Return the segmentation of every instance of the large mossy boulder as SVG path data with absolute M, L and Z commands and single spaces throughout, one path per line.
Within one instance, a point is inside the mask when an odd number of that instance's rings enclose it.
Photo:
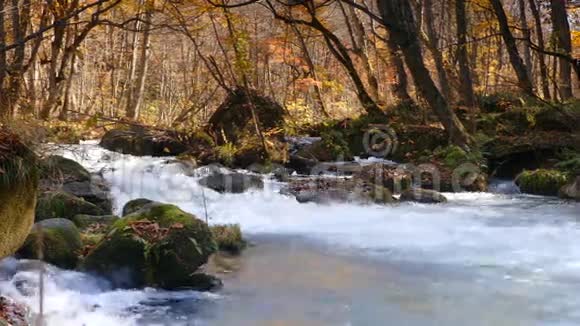
M 42 220 L 35 224 L 30 234 L 27 238 L 24 244 L 17 253 L 19 257 L 27 259 L 42 259 L 47 262 L 58 267 L 66 269 L 74 269 L 77 265 L 78 259 L 82 246 L 80 234 L 74 223 L 69 220 L 61 218 Z M 42 257 L 38 256 L 42 250 Z
M 38 202 L 36 209 L 36 220 L 39 221 L 54 218 L 62 218 L 71 219 L 75 216 L 80 214 L 95 215 L 104 215 L 107 213 L 94 204 L 66 192 L 58 191 L 48 191 L 39 195 Z
M 113 224 L 109 232 L 104 238 L 85 258 L 84 267 L 87 271 L 96 273 L 106 277 L 112 281 L 115 286 L 126 288 L 148 286 L 172 289 L 187 287 L 197 288 L 198 285 L 192 275 L 197 272 L 198 268 L 207 262 L 209 256 L 218 249 L 208 225 L 193 215 L 183 211 L 177 206 L 159 203 L 150 203 L 139 210 L 121 219 Z
M 102 215 L 98 216 L 82 214 L 80 214 L 73 217 L 72 221 L 79 229 L 84 231 L 95 227 L 102 228 L 106 228 L 110 226 L 120 219 L 119 217 L 114 215 Z
M 75 161 L 58 155 L 52 155 L 43 161 L 41 166 L 42 172 L 42 177 L 43 181 L 47 181 L 58 182 L 64 184 L 70 182 L 85 182 L 91 180 L 91 175 L 82 165 Z
M 257 122 L 262 131 L 266 131 L 282 127 L 284 122 L 284 108 L 274 100 L 268 97 L 261 95 L 257 90 L 250 90 L 243 88 L 238 88 L 230 93 L 225 100 L 217 109 L 210 118 L 208 125 L 208 130 L 218 141 L 218 145 L 222 145 L 228 143 L 238 144 L 241 138 L 256 134 L 255 122 Z
M 135 127 L 129 130 L 123 129 L 114 129 L 107 132 L 100 141 L 100 146 L 109 150 L 125 154 L 129 154 L 139 156 L 173 156 L 178 155 L 186 151 L 187 147 L 182 142 L 178 140 L 177 134 L 173 134 L 168 132 L 161 132 L 139 127 Z
M 521 192 L 529 194 L 549 196 L 558 196 L 560 189 L 565 186 L 568 180 L 567 175 L 557 170 L 553 170 L 539 169 L 540 170 L 528 171 L 524 171 L 517 177 L 515 181 Z
M 12 254 L 22 245 L 29 233 L 34 222 L 36 200 L 37 202 L 36 191 L 38 184 L 37 160 L 33 152 L 12 133 L 0 127 L 0 259 Z
M 579 201 L 580 201 L 580 176 L 577 176 L 572 180 L 561 188 L 559 193 L 561 198 L 568 199 L 573 199 Z
M 199 182 L 199 184 L 221 193 L 242 193 L 251 189 L 263 189 L 264 185 L 262 178 L 260 176 L 241 173 L 227 173 L 215 172 L 208 176 L 203 178 Z
M 363 166 L 361 166 L 360 171 L 355 174 L 356 177 L 371 183 L 385 187 L 394 193 L 398 193 L 407 189 L 410 187 L 413 181 L 413 174 L 402 166 L 387 165 L 379 163 Z

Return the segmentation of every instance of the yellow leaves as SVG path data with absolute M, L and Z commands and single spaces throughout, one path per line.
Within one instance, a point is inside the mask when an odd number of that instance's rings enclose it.
M 577 31 L 573 31 L 571 32 L 572 42 L 572 48 L 576 57 L 580 55 L 580 30 Z

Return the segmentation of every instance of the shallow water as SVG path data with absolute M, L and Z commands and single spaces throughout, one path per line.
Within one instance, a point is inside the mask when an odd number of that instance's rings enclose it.
M 207 217 L 211 223 L 240 223 L 247 237 L 255 244 L 241 258 L 227 261 L 227 273 L 223 273 L 225 288 L 214 294 L 144 290 L 125 291 L 113 290 L 104 282 L 79 273 L 49 270 L 46 301 L 49 325 L 427 325 L 580 325 L 580 205 L 550 198 L 520 195 L 506 182 L 497 183 L 497 193 L 447 194 L 451 202 L 443 205 L 404 204 L 386 207 L 339 204 L 328 206 L 298 203 L 292 198 L 277 194 L 280 184 L 268 180 L 265 190 L 235 195 L 218 193 L 199 187 L 195 181 L 204 171 L 190 169 L 162 158 L 139 158 L 111 153 L 92 145 L 84 145 L 66 153 L 94 171 L 100 171 L 111 184 L 117 210 L 129 199 L 142 197 L 176 204 L 202 218 Z M 10 272 L 9 266 L 17 262 L 4 262 L 5 281 L 0 281 L 0 293 L 8 293 L 32 304 L 38 301 L 33 292 L 26 296 L 19 295 L 15 285 L 27 284 L 33 291 L 38 276 L 33 272 Z

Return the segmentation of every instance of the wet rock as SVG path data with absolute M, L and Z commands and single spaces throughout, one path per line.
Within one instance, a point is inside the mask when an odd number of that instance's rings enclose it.
M 263 189 L 264 185 L 262 178 L 259 176 L 240 173 L 230 173 L 228 174 L 217 172 L 199 180 L 200 185 L 207 187 L 221 193 L 227 192 L 230 193 L 242 193 L 250 189 Z
M 53 155 L 42 162 L 42 171 L 40 185 L 41 192 L 52 191 L 62 191 L 83 199 L 94 204 L 100 208 L 107 214 L 112 214 L 112 199 L 109 192 L 109 187 L 101 176 L 97 175 L 93 175 L 81 165 L 75 161 L 61 156 Z
M 139 156 L 176 156 L 186 151 L 187 147 L 181 142 L 177 140 L 177 136 L 169 133 L 150 130 L 143 128 L 137 127 L 130 130 L 114 129 L 107 132 L 103 137 L 99 145 L 109 150 L 125 154 L 129 154 Z
M 138 211 L 125 217 L 114 223 L 110 231 L 105 237 L 85 258 L 84 267 L 87 271 L 96 273 L 110 279 L 116 287 L 127 288 L 149 286 L 171 289 L 196 286 L 196 280 L 191 276 L 197 272 L 198 268 L 207 262 L 210 255 L 216 251 L 217 247 L 210 229 L 208 225 L 193 215 L 185 212 L 173 205 L 158 203 L 150 203 Z
M 42 193 L 39 197 L 36 209 L 36 220 L 39 221 L 54 218 L 62 218 L 71 219 L 75 216 L 80 214 L 95 215 L 106 215 L 106 212 L 94 204 L 68 193 L 60 191 L 50 191 Z
M 413 181 L 413 177 L 412 172 L 402 166 L 385 165 L 381 163 L 377 163 L 366 166 L 361 166 L 360 172 L 355 174 L 357 178 L 361 179 L 374 184 L 380 185 L 388 189 L 394 193 L 398 193 L 407 189 L 410 187 Z
M 19 257 L 27 259 L 37 259 L 41 258 L 45 261 L 58 267 L 66 269 L 71 269 L 75 268 L 78 262 L 78 256 L 82 247 L 82 244 L 79 231 L 75 225 L 69 220 L 60 218 L 44 220 L 35 224 L 32 231 L 26 240 L 23 246 L 17 253 Z M 42 257 L 38 257 L 39 251 L 39 243 L 42 243 Z
M 447 202 L 447 198 L 437 191 L 424 189 L 414 188 L 415 189 L 410 189 L 403 191 L 400 197 L 400 200 L 406 202 L 410 201 L 412 202 L 416 202 L 430 204 L 444 203 Z
M 306 203 L 311 202 L 321 204 L 328 204 L 338 202 L 347 202 L 363 204 L 385 204 L 395 202 L 390 190 L 381 186 L 366 182 L 363 180 L 340 178 L 318 178 L 314 179 L 301 179 L 291 180 L 288 190 L 283 191 L 295 196 L 297 201 L 301 203 Z
M 123 208 L 122 213 L 123 217 L 138 211 L 145 206 L 153 202 L 154 201 L 144 198 L 138 198 L 127 202 Z
M 578 176 L 561 188 L 559 193 L 561 198 L 568 199 L 573 199 L 579 201 L 580 201 L 580 176 Z

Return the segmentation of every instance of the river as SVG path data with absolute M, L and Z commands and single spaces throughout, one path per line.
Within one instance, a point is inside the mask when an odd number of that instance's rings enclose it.
M 242 194 L 220 194 L 200 187 L 196 181 L 204 171 L 187 168 L 166 158 L 135 157 L 108 152 L 91 143 L 65 149 L 64 153 L 94 172 L 100 171 L 110 183 L 117 211 L 129 200 L 142 197 L 175 204 L 201 218 L 207 217 L 211 223 L 239 223 L 252 245 L 240 258 L 220 258 L 216 265 L 225 287 L 216 293 L 200 293 L 192 291 L 169 292 L 151 289 L 137 290 L 112 290 L 105 281 L 81 273 L 48 268 L 45 279 L 45 316 L 49 326 L 170 325 L 511 325 L 580 325 L 580 204 L 549 198 L 518 194 L 508 182 L 496 182 L 493 193 L 446 194 L 450 202 L 442 205 L 405 204 L 382 206 L 299 204 L 295 199 L 278 194 L 281 184 L 268 179 L 264 191 L 252 191 Z M 26 262 L 8 259 L 0 263 L 0 292 L 27 303 L 36 311 L 38 304 L 38 272 L 25 269 Z

